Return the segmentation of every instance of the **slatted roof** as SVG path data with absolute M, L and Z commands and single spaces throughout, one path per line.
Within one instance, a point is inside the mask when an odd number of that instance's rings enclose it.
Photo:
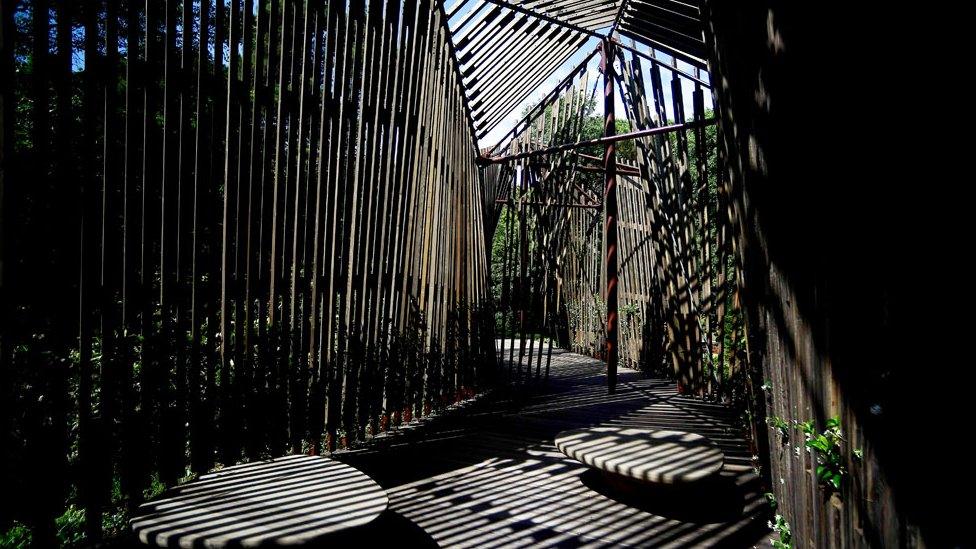
M 667 53 L 678 56 L 691 63 L 704 67 L 706 57 L 700 8 L 696 3 L 671 0 L 627 0 L 619 27 L 619 32 Z
M 704 67 L 705 50 L 698 4 L 671 0 L 455 0 L 452 4 L 449 0 L 446 8 L 449 29 L 477 139 L 483 138 L 544 83 L 567 63 L 591 37 L 602 37 L 617 31 L 646 45 Z

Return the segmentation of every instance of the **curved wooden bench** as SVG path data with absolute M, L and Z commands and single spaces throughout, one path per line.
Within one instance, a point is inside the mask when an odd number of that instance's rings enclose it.
M 562 453 L 587 465 L 602 471 L 641 481 L 668 484 L 676 484 L 694 482 L 716 474 L 723 466 L 724 454 L 711 440 L 700 435 L 678 431 L 658 430 L 606 426 L 563 431 L 556 436 L 555 445 Z
M 370 522 L 388 508 L 387 493 L 374 481 L 353 467 L 325 457 L 303 456 L 287 456 L 268 461 L 260 461 L 230 467 L 202 476 L 198 479 L 167 491 L 163 496 L 139 507 L 129 525 L 143 543 L 165 547 L 247 547 L 265 544 L 282 545 L 300 544 L 326 534 Z

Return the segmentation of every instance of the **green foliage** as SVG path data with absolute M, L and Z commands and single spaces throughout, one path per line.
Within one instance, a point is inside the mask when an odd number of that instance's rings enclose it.
M 618 307 L 619 323 L 619 328 L 622 333 L 628 333 L 637 332 L 641 326 L 643 321 L 641 308 L 639 303 L 635 302 L 622 304 Z
M 86 510 L 72 502 L 66 509 L 63 514 L 55 519 L 56 536 L 60 547 L 79 547 L 86 545 L 87 537 L 85 532 Z M 128 530 L 129 514 L 123 505 L 117 505 L 102 514 L 102 531 L 105 539 L 112 539 L 124 535 Z M 14 521 L 5 532 L 0 532 L 0 548 L 27 548 L 32 546 L 32 535 L 29 527 L 20 522 Z M 155 490 L 162 484 L 154 482 Z
M 640 314 L 641 310 L 639 304 L 635 302 L 631 303 L 628 303 L 621 306 L 618 309 L 621 316 L 627 318 L 635 317 Z
M 31 547 L 32 543 L 32 537 L 29 528 L 25 525 L 19 522 L 15 521 L 7 531 L 0 533 L 0 547 L 5 548 L 14 548 L 18 549 Z
M 154 473 L 152 476 L 150 486 L 143 491 L 144 499 L 150 500 L 162 494 L 167 488 L 166 484 L 161 481 L 158 474 Z
M 518 290 L 518 278 L 522 270 L 519 235 L 523 222 L 528 242 L 526 275 L 529 280 L 538 280 L 542 273 L 543 267 L 533 260 L 541 245 L 537 240 L 537 232 L 534 222 L 534 216 L 526 216 L 522 220 L 512 208 L 504 207 L 501 212 L 492 241 L 492 252 L 490 269 L 492 292 L 492 296 L 495 301 L 495 332 L 498 337 L 511 337 L 517 334 L 516 323 L 512 314 L 513 302 L 519 299 Z M 534 307 L 528 307 L 526 321 L 529 329 L 540 329 L 542 324 L 541 311 Z M 522 197 L 529 201 L 533 200 L 533 190 L 517 192 L 513 199 L 517 200 Z M 509 232 L 511 240 L 506 247 L 506 239 Z M 506 252 L 509 258 L 506 263 Z
M 105 538 L 110 539 L 123 535 L 128 529 L 129 513 L 122 507 L 117 507 L 104 513 L 102 517 L 102 524 L 103 534 Z
M 77 547 L 82 546 L 86 543 L 85 525 L 86 513 L 84 509 L 74 504 L 70 504 L 65 510 L 63 514 L 55 519 L 56 536 L 60 547 Z M 33 546 L 32 534 L 28 526 L 15 520 L 5 532 L 0 532 L 0 548 L 27 548 Z M 124 521 L 123 528 L 127 525 L 127 521 Z
M 788 442 L 790 438 L 790 426 L 789 422 L 782 418 L 777 416 L 768 416 L 766 420 L 768 425 L 778 431 L 780 435 L 781 441 L 784 444 Z
M 817 465 L 816 472 L 819 482 L 829 491 L 835 491 L 840 490 L 843 479 L 847 474 L 841 450 L 841 443 L 843 439 L 838 418 L 832 418 L 826 421 L 825 429 L 818 433 L 812 420 L 800 424 L 800 428 L 806 437 L 806 447 L 816 452 Z
M 778 513 L 769 525 L 772 529 L 779 537 L 779 539 L 770 538 L 772 546 L 777 549 L 792 549 L 792 532 L 789 524 L 783 516 Z
M 84 528 L 86 514 L 84 509 L 73 504 L 68 506 L 64 513 L 59 517 L 55 521 L 59 543 L 63 547 L 71 547 L 81 545 L 86 539 Z
M 603 137 L 605 120 L 602 114 L 594 114 L 596 110 L 596 101 L 588 99 L 583 109 L 583 121 L 579 129 L 579 140 L 589 140 Z M 545 105 L 543 117 L 545 121 L 542 142 L 554 142 L 554 144 L 573 142 L 577 140 L 576 135 L 565 135 L 566 126 L 564 126 L 565 120 L 561 121 L 557 128 L 553 129 L 551 121 L 553 104 Z M 616 142 L 616 152 L 619 158 L 632 162 L 636 161 L 637 155 L 634 140 Z M 617 135 L 632 132 L 630 124 L 625 118 L 625 113 L 616 111 L 615 131 Z M 579 149 L 585 154 L 602 157 L 604 146 L 593 146 Z M 532 132 L 538 132 L 539 119 L 536 115 L 532 121 Z M 522 113 L 523 117 L 538 108 L 535 106 L 523 108 Z
M 584 121 L 581 134 L 581 140 L 589 140 L 604 137 L 604 127 L 605 121 L 602 115 L 598 116 L 588 115 Z M 615 144 L 615 151 L 619 159 L 629 162 L 637 162 L 637 151 L 634 139 L 619 141 Z M 615 122 L 615 133 L 618 135 L 632 132 L 629 121 L 619 119 L 622 113 L 618 113 L 618 118 Z M 585 154 L 602 157 L 606 146 L 599 145 L 595 146 L 585 147 L 579 149 Z

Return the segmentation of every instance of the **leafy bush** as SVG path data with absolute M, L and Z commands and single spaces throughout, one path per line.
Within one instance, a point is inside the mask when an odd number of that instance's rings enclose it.
M 86 515 L 85 510 L 71 503 L 60 517 L 55 520 L 55 524 L 57 529 L 57 536 L 59 543 L 62 547 L 68 547 L 79 546 L 85 541 L 86 537 L 84 530 L 85 519 Z
M 32 543 L 32 537 L 29 528 L 24 524 L 15 521 L 7 531 L 0 533 L 0 547 L 5 548 L 14 548 L 18 549 L 31 547 Z

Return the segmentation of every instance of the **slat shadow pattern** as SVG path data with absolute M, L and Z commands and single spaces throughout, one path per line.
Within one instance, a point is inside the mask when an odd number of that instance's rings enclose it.
M 155 478 L 170 485 L 187 472 L 288 451 L 314 453 L 379 432 L 471 395 L 486 383 L 495 367 L 487 291 L 482 189 L 470 125 L 440 6 L 427 0 L 327 2 L 288 0 L 100 0 L 87 3 L 3 0 L 0 88 L 3 168 L 0 183 L 0 340 L 2 481 L 8 492 L 0 516 L 32 524 L 36 543 L 53 542 L 54 521 L 69 496 L 87 510 L 90 537 L 99 536 L 101 512 L 122 500 L 135 505 Z

